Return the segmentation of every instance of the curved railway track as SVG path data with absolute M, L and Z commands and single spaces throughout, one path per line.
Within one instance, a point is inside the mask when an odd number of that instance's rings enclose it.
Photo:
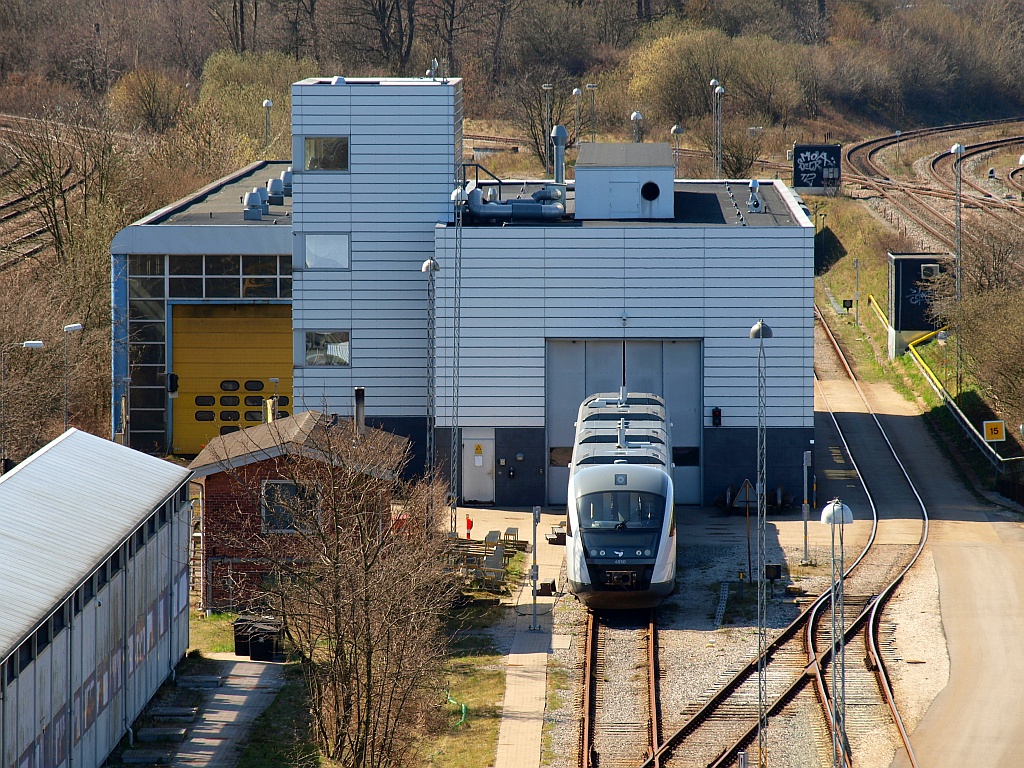
M 816 384 L 869 501 L 873 523 L 865 547 L 845 572 L 846 611 L 841 621 L 849 658 L 868 659 L 868 663 L 846 665 L 846 764 L 852 765 L 860 749 L 878 738 L 881 728 L 916 762 L 896 706 L 879 641 L 882 609 L 920 553 L 927 538 L 927 510 L 835 341 L 819 315 L 817 332 L 835 351 L 830 355 L 816 355 Z M 667 726 L 655 702 L 650 709 L 636 705 L 642 720 L 650 719 L 653 750 L 640 767 L 734 766 L 738 753 L 756 742 L 758 717 L 758 661 L 756 657 L 702 702 L 683 713 L 683 721 Z M 771 640 L 765 657 L 768 725 L 798 698 L 816 690 L 821 712 L 831 731 L 832 693 L 828 680 L 832 662 L 830 590 L 815 599 L 792 623 Z M 599 748 L 593 733 L 595 713 L 600 711 L 600 696 L 593 680 L 602 674 L 597 666 L 587 674 L 586 712 L 580 766 L 624 765 L 622 757 Z M 817 745 L 822 760 L 831 761 L 831 741 Z M 667 733 L 662 742 L 656 737 L 659 723 Z M 643 729 L 633 722 L 632 734 Z M 658 679 L 652 670 L 648 679 Z M 749 764 L 757 765 L 755 754 Z
M 894 134 L 855 144 L 846 149 L 847 180 L 870 190 L 914 225 L 925 232 L 938 243 L 950 249 L 954 248 L 954 214 L 950 211 L 955 197 L 951 155 L 947 150 L 934 155 L 927 164 L 929 182 L 909 182 L 894 180 L 881 162 L 880 155 L 900 142 L 906 145 L 913 141 L 957 133 L 1020 123 L 1020 117 L 906 131 L 898 139 Z M 969 191 L 962 196 L 964 207 L 977 209 L 983 214 L 1024 231 L 1024 207 L 1019 203 L 997 197 L 965 174 L 962 178 Z M 964 160 L 1024 145 L 1024 135 L 1015 135 L 966 145 Z M 963 234 L 972 241 L 977 237 L 969 228 Z

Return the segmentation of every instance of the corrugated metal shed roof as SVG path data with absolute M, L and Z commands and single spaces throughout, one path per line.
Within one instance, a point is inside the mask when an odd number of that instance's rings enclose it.
M 0 478 L 0 660 L 4 660 L 52 609 L 87 578 L 100 561 L 125 539 L 190 476 L 190 470 L 72 428 Z

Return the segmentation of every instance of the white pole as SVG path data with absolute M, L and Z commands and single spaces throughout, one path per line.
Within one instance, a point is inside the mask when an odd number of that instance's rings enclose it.
M 529 630 L 534 631 L 541 630 L 537 620 L 537 590 L 538 574 L 537 551 L 537 528 L 540 521 L 541 506 L 533 506 L 533 562 L 531 572 L 532 579 L 533 605 L 533 620 Z

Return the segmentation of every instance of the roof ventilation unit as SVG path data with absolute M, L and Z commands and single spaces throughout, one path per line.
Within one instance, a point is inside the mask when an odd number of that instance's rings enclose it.
M 284 205 L 284 186 L 283 181 L 279 178 L 272 178 L 267 180 L 268 202 L 269 205 Z
M 244 199 L 243 220 L 250 221 L 261 221 L 263 214 L 262 202 L 259 194 L 255 189 L 245 194 Z
M 293 173 L 292 168 L 290 165 L 287 169 L 281 172 L 280 177 L 283 184 L 283 193 L 285 197 L 292 197 L 293 179 Z
M 265 186 L 253 190 L 259 197 L 262 208 L 263 215 L 269 215 L 269 193 Z
M 758 213 L 763 212 L 762 202 L 759 195 L 759 183 L 756 179 L 749 182 L 749 195 L 747 205 L 749 213 Z

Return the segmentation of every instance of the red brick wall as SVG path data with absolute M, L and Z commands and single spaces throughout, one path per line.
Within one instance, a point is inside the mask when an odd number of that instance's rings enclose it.
M 205 607 L 214 610 L 245 610 L 262 573 L 266 571 L 266 567 L 254 562 L 254 553 L 246 544 L 246 539 L 261 533 L 260 493 L 263 480 L 283 478 L 275 458 L 229 471 L 212 474 L 198 481 L 204 486 L 203 526 L 204 530 L 204 559 L 207 581 Z

